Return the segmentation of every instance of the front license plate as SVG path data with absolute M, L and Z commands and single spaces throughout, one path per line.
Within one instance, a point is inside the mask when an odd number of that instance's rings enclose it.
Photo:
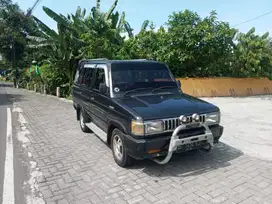
M 199 124 L 198 123 L 194 123 L 192 124 L 186 124 L 186 128 L 192 128 L 199 127 Z
M 198 149 L 198 148 L 202 147 L 203 143 L 203 142 L 198 141 L 198 142 L 191 143 L 189 144 L 181 145 L 177 147 L 177 151 L 189 151 L 194 149 Z

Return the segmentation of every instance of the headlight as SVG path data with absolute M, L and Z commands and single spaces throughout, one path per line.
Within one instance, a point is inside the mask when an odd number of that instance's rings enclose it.
M 152 134 L 159 133 L 163 132 L 164 128 L 163 121 L 149 121 L 143 122 L 132 120 L 131 126 L 131 130 L 132 134 L 137 135 L 147 135 Z
M 210 113 L 206 114 L 206 121 L 207 125 L 212 125 L 221 123 L 220 122 L 220 112 L 212 112 L 214 113 Z
M 163 122 L 161 121 L 148 121 L 150 122 L 146 122 L 145 125 L 145 134 L 151 134 L 163 132 Z

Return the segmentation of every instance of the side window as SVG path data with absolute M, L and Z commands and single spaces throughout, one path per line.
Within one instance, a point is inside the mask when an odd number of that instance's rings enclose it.
M 87 63 L 82 66 L 80 71 L 79 72 L 79 78 L 78 80 L 80 84 L 84 86 L 89 87 L 91 86 L 93 72 L 94 70 L 95 64 L 89 64 Z
M 105 83 L 105 72 L 103 68 L 97 68 L 96 71 L 95 76 L 95 80 L 94 89 L 99 90 L 99 87 L 100 83 Z
M 85 71 L 83 75 L 82 82 L 81 84 L 87 87 L 90 87 L 91 85 L 93 70 L 93 68 L 85 68 L 84 67 Z

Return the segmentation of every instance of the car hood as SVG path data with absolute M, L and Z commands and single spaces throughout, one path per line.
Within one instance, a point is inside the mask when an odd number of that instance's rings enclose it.
M 193 97 L 183 93 L 177 93 L 173 94 L 160 94 L 144 95 L 127 97 L 122 99 L 118 99 L 118 102 L 122 105 L 128 108 L 134 110 L 138 114 L 145 120 L 158 119 L 177 117 L 181 115 L 187 115 L 195 113 L 199 113 L 199 114 L 218 111 L 219 109 L 218 107 L 212 104 L 195 97 Z

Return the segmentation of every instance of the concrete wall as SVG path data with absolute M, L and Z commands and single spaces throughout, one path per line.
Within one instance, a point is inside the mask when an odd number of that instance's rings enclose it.
M 181 83 L 183 91 L 188 94 L 199 97 L 206 97 L 227 96 L 242 96 L 263 95 L 272 94 L 272 81 L 266 78 L 225 78 L 177 78 Z

